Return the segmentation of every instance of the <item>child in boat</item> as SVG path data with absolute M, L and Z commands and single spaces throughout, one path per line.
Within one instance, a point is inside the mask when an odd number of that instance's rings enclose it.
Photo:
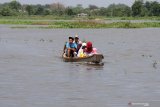
M 74 53 L 76 52 L 77 46 L 73 41 L 74 41 L 74 38 L 73 37 L 69 37 L 69 42 L 66 43 L 64 47 L 64 53 L 67 53 L 66 54 L 66 56 L 69 57 L 74 57 Z M 65 52 L 65 51 L 66 51 L 66 52 Z
M 88 56 L 92 56 L 93 54 L 97 54 L 97 50 L 98 49 L 94 48 L 93 49 L 92 42 L 87 42 L 86 47 L 84 51 L 85 55 Z
M 84 52 L 84 51 L 86 47 L 86 43 L 82 43 L 82 45 L 78 52 L 78 55 L 76 56 L 81 57 L 85 57 L 86 56 Z

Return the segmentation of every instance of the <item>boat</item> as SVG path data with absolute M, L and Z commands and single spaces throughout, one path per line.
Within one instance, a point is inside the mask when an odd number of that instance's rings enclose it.
M 86 62 L 99 63 L 103 61 L 101 60 L 105 58 L 104 57 L 102 54 L 93 54 L 92 56 L 82 57 L 67 57 L 66 54 L 64 54 L 62 55 L 63 61 L 68 62 Z

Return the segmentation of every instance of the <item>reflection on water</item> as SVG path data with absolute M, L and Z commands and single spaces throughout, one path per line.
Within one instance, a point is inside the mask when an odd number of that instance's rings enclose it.
M 77 65 L 75 66 L 78 70 L 78 68 L 83 70 L 79 70 L 81 71 L 84 71 L 84 68 L 86 68 L 86 70 L 103 70 L 104 63 L 103 62 L 98 64 L 93 63 L 89 62 L 74 62 L 73 64 Z
M 160 97 L 160 77 L 159 79 L 160 72 L 160 38 L 159 36 L 160 30 L 151 28 L 152 29 L 56 29 L 52 30 L 32 29 L 11 29 L 6 26 L 0 25 L 0 97 L 0 105 L 3 107 L 128 107 L 130 103 L 134 104 L 141 103 L 146 103 L 153 107 L 159 107 Z M 98 65 L 90 63 L 68 62 L 62 62 L 61 54 L 64 43 L 69 37 L 65 35 L 73 35 L 78 33 L 83 41 L 84 37 L 87 40 L 93 41 L 93 46 L 97 48 L 99 52 L 103 53 L 104 57 L 103 63 Z M 138 104 L 136 107 L 140 107 Z

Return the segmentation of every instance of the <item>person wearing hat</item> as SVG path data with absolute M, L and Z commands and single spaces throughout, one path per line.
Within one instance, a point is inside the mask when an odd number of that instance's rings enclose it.
M 85 53 L 87 56 L 90 56 L 94 54 L 97 54 L 97 50 L 98 49 L 94 48 L 93 49 L 92 42 L 87 42 L 86 46 Z
M 74 57 L 74 52 L 76 52 L 77 46 L 73 41 L 74 41 L 74 38 L 73 37 L 69 37 L 69 42 L 67 42 L 64 48 L 64 54 L 65 52 L 68 58 L 69 57 Z M 65 51 L 66 49 L 66 52 Z
M 77 49 L 76 52 L 78 53 L 79 50 L 82 45 L 82 43 L 79 39 L 79 37 L 76 33 L 75 37 L 75 41 L 73 42 L 77 45 Z

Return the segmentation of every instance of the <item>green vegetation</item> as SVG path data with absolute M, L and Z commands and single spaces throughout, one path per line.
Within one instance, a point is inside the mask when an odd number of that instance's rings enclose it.
M 11 28 L 42 28 L 46 29 L 59 28 L 141 28 L 156 27 L 160 27 L 160 22 L 147 22 L 139 23 L 123 22 L 119 22 L 107 23 L 91 21 L 78 21 L 66 22 L 62 21 L 56 22 L 38 21 L 13 21 L 8 20 L 4 21 L 0 21 L 0 24 L 16 24 L 19 26 L 15 26 Z M 24 26 L 26 25 L 39 25 L 37 26 Z
M 132 6 L 130 7 L 124 4 L 112 4 L 107 7 L 99 7 L 95 5 L 92 5 L 92 4 L 85 8 L 80 4 L 74 7 L 70 6 L 66 6 L 61 3 L 55 3 L 43 5 L 35 5 L 21 4 L 15 0 L 13 1 L 7 3 L 1 4 L 0 5 L 0 16 L 30 16 L 34 15 L 45 16 L 49 15 L 62 17 L 66 16 L 73 17 L 77 17 L 79 13 L 80 14 L 79 16 L 92 18 L 101 16 L 106 17 L 131 17 L 131 16 L 135 17 L 154 16 L 160 16 L 160 3 L 156 1 L 148 1 L 144 2 L 143 0 L 136 0 Z M 85 13 L 83 14 L 80 13 Z
M 160 27 L 160 3 L 155 1 L 148 1 L 144 2 L 143 0 L 136 0 L 131 7 L 128 6 L 124 4 L 112 4 L 107 7 L 99 7 L 95 5 L 89 5 L 89 6 L 85 8 L 80 4 L 74 7 L 67 7 L 61 3 L 57 3 L 42 5 L 31 5 L 21 4 L 18 2 L 14 0 L 15 1 L 7 2 L 9 3 L 0 4 L 0 24 L 11 24 L 20 25 L 12 28 L 28 28 L 28 26 L 19 26 L 22 25 L 43 25 L 38 27 L 39 28 L 137 28 L 156 27 Z M 130 20 L 155 20 L 158 22 L 151 22 L 131 23 Z M 110 20 L 127 20 L 124 22 L 115 22 L 105 23 L 105 21 L 109 21 Z
M 0 17 L 0 21 L 5 20 L 27 20 L 25 21 L 30 20 L 35 20 L 35 21 L 37 20 L 42 21 L 46 20 L 47 21 L 64 20 L 107 20 L 105 21 L 109 20 L 107 21 L 112 20 L 155 20 L 160 21 L 160 17 L 156 16 L 152 16 L 148 17 L 150 16 L 140 17 L 107 17 L 103 16 L 91 17 L 91 16 L 87 18 L 78 18 L 67 16 L 51 16 L 53 15 L 41 16 L 34 15 L 30 16 L 2 16 Z

